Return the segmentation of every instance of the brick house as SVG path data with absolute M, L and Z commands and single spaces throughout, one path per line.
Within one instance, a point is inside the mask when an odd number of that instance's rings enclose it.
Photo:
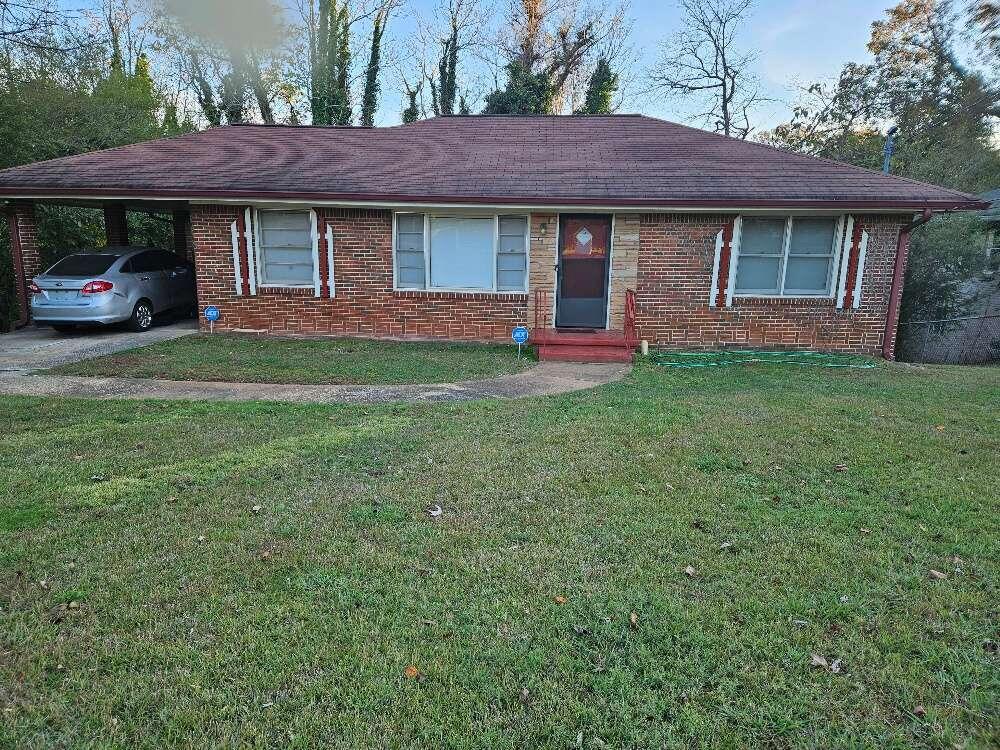
M 975 196 L 820 159 L 793 154 L 640 115 L 580 117 L 451 117 L 386 128 L 262 126 L 231 126 L 0 171 L 0 199 L 6 199 L 23 308 L 27 281 L 40 270 L 33 205 L 44 202 L 104 207 L 109 242 L 128 242 L 124 211 L 165 212 L 174 217 L 175 249 L 195 260 L 199 302 L 222 310 L 216 328 L 300 334 L 509 340 L 511 327 L 528 324 L 543 356 L 615 358 L 614 347 L 630 347 L 640 338 L 664 347 L 781 346 L 892 356 L 909 230 L 938 212 L 985 207 Z

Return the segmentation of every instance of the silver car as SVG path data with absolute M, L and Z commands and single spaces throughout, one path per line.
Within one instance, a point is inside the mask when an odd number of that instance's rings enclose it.
M 193 266 L 186 260 L 170 252 L 153 248 L 125 247 L 107 247 L 99 250 L 74 253 L 63 258 L 42 274 L 34 278 L 30 285 L 32 317 L 36 323 L 51 325 L 58 330 L 68 330 L 78 325 L 126 323 L 134 331 L 144 331 L 151 327 L 155 315 L 169 311 L 186 312 L 196 310 L 196 292 Z

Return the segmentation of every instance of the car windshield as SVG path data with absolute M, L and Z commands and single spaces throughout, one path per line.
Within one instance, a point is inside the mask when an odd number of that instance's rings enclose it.
M 91 276 L 106 273 L 113 263 L 121 257 L 120 255 L 101 253 L 81 253 L 67 256 L 59 261 L 47 271 L 47 275 L 60 276 Z

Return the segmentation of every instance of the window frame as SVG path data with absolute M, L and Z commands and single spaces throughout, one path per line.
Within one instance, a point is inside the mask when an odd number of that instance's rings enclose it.
M 283 289 L 315 289 L 315 277 L 319 272 L 315 248 L 315 228 L 312 209 L 286 208 L 254 208 L 252 232 L 253 238 L 253 256 L 257 279 L 257 286 L 264 288 Z M 261 214 L 268 213 L 304 213 L 308 220 L 308 227 L 310 259 L 313 266 L 308 283 L 297 284 L 285 283 L 265 283 L 262 237 Z
M 394 211 L 392 223 L 392 257 L 393 291 L 397 292 L 438 293 L 456 293 L 474 295 L 507 294 L 528 295 L 530 269 L 531 214 L 526 212 L 486 212 L 471 210 L 466 211 L 460 210 L 439 211 L 414 209 Z M 439 287 L 431 286 L 431 266 L 433 251 L 431 244 L 431 223 L 433 218 L 444 219 L 487 219 L 493 222 L 493 240 L 491 258 L 492 270 L 491 274 L 492 284 L 490 288 L 468 287 Z M 417 215 L 423 216 L 423 236 L 424 284 L 423 288 L 413 287 L 401 287 L 399 283 L 398 248 L 398 217 Z M 525 223 L 524 236 L 524 256 L 525 260 L 523 288 L 519 290 L 499 289 L 500 221 L 506 218 L 523 219 Z
M 784 218 L 785 223 L 780 255 L 772 254 L 767 255 L 751 254 L 747 257 L 779 257 L 779 270 L 778 291 L 757 290 L 740 291 L 737 286 L 740 262 L 743 256 L 742 249 L 743 234 L 741 230 L 737 245 L 734 249 L 735 261 L 732 274 L 732 293 L 734 298 L 785 299 L 835 299 L 837 295 L 840 270 L 845 220 L 845 215 L 803 214 L 756 214 L 741 217 L 742 221 L 751 218 Z M 830 253 L 825 255 L 794 253 L 790 253 L 793 225 L 795 218 L 804 219 L 834 219 L 834 231 Z M 794 290 L 790 292 L 786 289 L 786 275 L 789 257 L 829 258 L 827 281 L 827 290 L 820 292 L 811 292 L 804 290 Z

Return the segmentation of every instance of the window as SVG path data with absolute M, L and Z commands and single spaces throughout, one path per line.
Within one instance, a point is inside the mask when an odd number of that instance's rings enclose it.
M 524 291 L 526 287 L 525 282 L 527 267 L 527 234 L 528 230 L 526 217 L 503 217 L 499 217 L 499 232 L 497 254 L 497 289 L 504 291 Z
M 277 211 L 263 210 L 257 212 L 258 226 L 258 263 L 262 284 L 274 286 L 314 286 L 313 248 L 311 219 L 309 211 Z
M 838 219 L 823 217 L 743 217 L 739 245 L 735 292 L 742 295 L 805 296 L 822 296 L 831 295 Z
M 106 273 L 114 262 L 118 260 L 120 255 L 103 253 L 85 254 L 80 253 L 67 256 L 63 258 L 46 271 L 46 275 L 73 277 L 84 277 Z
M 156 272 L 164 270 L 164 266 L 162 259 L 156 251 L 148 251 L 135 255 L 131 260 L 131 271 L 137 273 L 145 273 Z
M 423 214 L 396 214 L 396 284 L 399 289 L 429 289 L 525 292 L 527 270 L 528 220 L 523 216 L 468 217 L 464 216 L 430 216 Z
M 397 272 L 397 284 L 399 288 L 413 288 L 422 289 L 425 285 L 424 242 L 424 214 L 399 214 L 397 218 L 397 237 L 396 250 Z

